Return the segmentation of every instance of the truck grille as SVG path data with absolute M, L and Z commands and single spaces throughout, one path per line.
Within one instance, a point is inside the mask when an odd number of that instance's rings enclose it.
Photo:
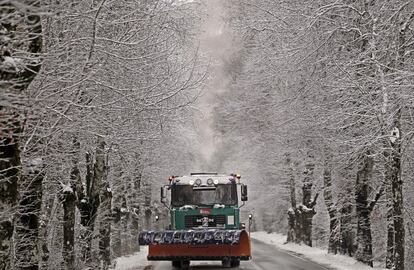
M 185 228 L 188 228 L 199 227 L 203 225 L 203 220 L 205 224 L 207 217 L 208 219 L 208 227 L 216 227 L 222 225 L 224 225 L 226 221 L 225 219 L 225 215 L 210 215 L 206 216 L 198 215 L 187 215 L 189 216 L 185 216 Z

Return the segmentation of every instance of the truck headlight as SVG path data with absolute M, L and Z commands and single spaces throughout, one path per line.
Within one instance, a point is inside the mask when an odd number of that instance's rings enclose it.
M 230 225 L 235 225 L 235 220 L 233 215 L 229 215 L 227 218 L 227 224 Z

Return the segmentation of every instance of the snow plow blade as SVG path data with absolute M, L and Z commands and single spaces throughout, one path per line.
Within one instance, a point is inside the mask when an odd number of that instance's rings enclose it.
M 247 232 L 243 230 L 205 230 L 201 231 L 175 231 L 153 232 L 151 231 L 139 233 L 139 245 L 149 245 L 148 260 L 221 260 L 225 258 L 236 258 L 242 260 L 249 260 L 251 256 L 250 240 Z

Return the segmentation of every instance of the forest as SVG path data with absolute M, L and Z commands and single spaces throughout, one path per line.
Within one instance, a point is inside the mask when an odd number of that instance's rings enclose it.
M 414 91 L 414 2 L 410 0 L 277 0 L 135 0 L 1 0 L 0 8 L 0 270 L 74 269 L 110 269 L 115 258 L 138 251 L 136 237 L 139 231 L 164 224 L 153 223 L 155 214 L 167 221 L 167 212 L 159 201 L 158 187 L 172 175 L 183 175 L 195 171 L 240 172 L 249 186 L 251 199 L 243 214 L 254 213 L 254 230 L 285 233 L 288 242 L 324 247 L 330 253 L 350 256 L 369 266 L 379 265 L 388 269 L 402 270 L 414 268 L 414 174 L 411 170 L 414 164 Z M 220 31 L 216 37 L 208 39 L 205 34 L 218 25 Z M 218 16 L 209 16 L 211 9 L 217 10 Z

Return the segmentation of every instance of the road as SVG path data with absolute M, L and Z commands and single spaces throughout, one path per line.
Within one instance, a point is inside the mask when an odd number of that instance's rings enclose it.
M 232 269 L 251 270 L 331 270 L 328 268 L 317 264 L 297 256 L 278 249 L 272 245 L 267 244 L 257 240 L 253 239 L 252 242 L 253 259 L 250 261 L 242 261 L 239 268 L 234 268 Z M 221 262 L 215 261 L 210 262 L 198 261 L 192 261 L 190 267 L 193 270 L 206 270 L 225 269 L 221 267 Z M 153 262 L 153 270 L 168 270 L 173 269 L 171 266 L 171 262 Z

